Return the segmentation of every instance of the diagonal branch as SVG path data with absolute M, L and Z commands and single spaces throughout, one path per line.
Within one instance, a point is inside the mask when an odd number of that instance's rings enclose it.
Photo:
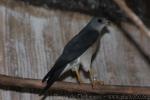
M 130 19 L 131 20 L 133 21 L 135 25 L 139 28 L 141 32 L 145 34 L 150 38 L 150 33 L 149 29 L 145 26 L 138 16 L 134 13 L 133 12 L 130 8 L 126 5 L 125 0 L 114 0 L 118 5 L 126 14 Z
M 123 86 L 118 86 L 104 85 L 102 86 L 98 84 L 97 84 L 94 89 L 90 84 L 80 84 L 80 85 L 76 83 L 64 82 L 56 82 L 50 89 L 50 91 L 58 91 L 56 90 L 72 93 L 80 93 L 97 94 L 125 94 L 138 95 L 136 94 L 143 95 L 150 95 L 150 87 L 139 87 Z M 43 88 L 44 86 L 45 85 L 41 83 L 41 80 L 33 79 L 22 78 L 14 77 L 3 75 L 0 74 L 0 86 L 9 87 L 15 87 L 23 89 L 38 89 L 38 90 Z

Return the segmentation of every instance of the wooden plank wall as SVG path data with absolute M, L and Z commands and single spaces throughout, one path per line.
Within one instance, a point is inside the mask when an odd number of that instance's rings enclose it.
M 90 18 L 91 17 L 76 13 L 63 12 L 56 10 L 50 10 L 42 8 L 34 7 L 20 3 L 10 2 L 6 3 L 0 1 L 0 73 L 3 74 L 28 78 L 42 79 L 43 77 L 52 66 L 57 58 L 61 53 L 65 44 L 86 25 Z M 99 80 L 103 80 L 107 84 L 123 85 L 144 86 L 150 86 L 150 60 L 143 56 L 143 52 L 150 56 L 150 40 L 146 37 L 144 35 L 140 35 L 136 28 L 127 26 L 125 27 L 131 32 L 131 36 L 134 36 L 135 41 L 142 49 L 138 49 L 126 36 L 113 25 L 109 28 L 110 30 L 110 34 L 105 35 L 101 42 L 101 47 L 97 56 L 92 65 L 95 68 L 97 77 Z M 27 93 L 21 93 L 13 91 L 5 90 L 0 89 L 0 100 L 39 100 L 39 96 L 37 94 Z M 50 97 L 46 98 L 46 100 L 75 100 L 76 98 L 71 97 L 59 96 L 55 95 Z M 64 79 L 68 81 L 76 82 L 76 79 L 71 75 Z M 83 75 L 85 82 L 89 82 L 88 78 Z

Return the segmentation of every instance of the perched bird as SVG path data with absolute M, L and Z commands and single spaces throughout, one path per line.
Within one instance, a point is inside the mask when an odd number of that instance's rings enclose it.
M 46 92 L 53 83 L 58 80 L 60 76 L 64 73 L 69 70 L 75 71 L 77 76 L 77 79 L 80 83 L 81 81 L 81 79 L 78 71 L 81 63 L 82 66 L 84 71 L 89 72 L 89 73 L 92 84 L 93 82 L 93 75 L 91 65 L 92 57 L 95 53 L 97 50 L 100 40 L 104 34 L 105 33 L 104 30 L 105 30 L 107 25 L 108 25 L 108 20 L 104 19 L 106 18 L 101 18 L 93 17 L 90 22 L 74 37 L 68 42 L 64 48 L 63 52 L 57 60 L 52 68 L 46 75 L 43 79 L 42 82 L 46 82 L 46 85 L 42 92 L 42 94 Z

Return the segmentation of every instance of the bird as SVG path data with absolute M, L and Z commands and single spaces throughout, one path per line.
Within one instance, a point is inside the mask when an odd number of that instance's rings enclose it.
M 42 81 L 42 83 L 46 83 L 46 85 L 43 89 L 40 95 L 41 95 L 47 92 L 48 90 L 53 84 L 56 81 L 60 78 L 60 76 L 69 70 L 71 70 L 76 73 L 77 79 L 80 84 L 82 81 L 80 77 L 79 70 L 81 64 L 82 66 L 84 71 L 89 72 L 89 74 L 91 82 L 92 83 L 94 82 L 92 69 L 91 64 L 93 55 L 96 53 L 100 40 L 107 31 L 107 26 L 109 22 L 106 18 L 100 17 L 93 17 L 86 26 L 76 35 L 66 44 L 61 55 L 60 55 L 51 69 L 45 76 Z

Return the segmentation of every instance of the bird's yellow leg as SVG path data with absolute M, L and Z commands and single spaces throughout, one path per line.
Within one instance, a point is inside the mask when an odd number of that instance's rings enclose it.
M 77 77 L 77 81 L 80 83 L 78 84 L 82 83 L 81 77 L 80 76 L 79 71 L 76 67 L 75 72 Z
M 92 87 L 94 87 L 94 79 L 93 74 L 93 70 L 94 69 L 90 68 L 89 73 L 89 75 Z
M 102 81 L 97 80 L 94 76 L 94 72 L 95 73 L 93 68 L 91 67 L 89 71 L 90 78 L 91 84 L 93 88 L 97 85 L 104 85 L 104 82 Z

